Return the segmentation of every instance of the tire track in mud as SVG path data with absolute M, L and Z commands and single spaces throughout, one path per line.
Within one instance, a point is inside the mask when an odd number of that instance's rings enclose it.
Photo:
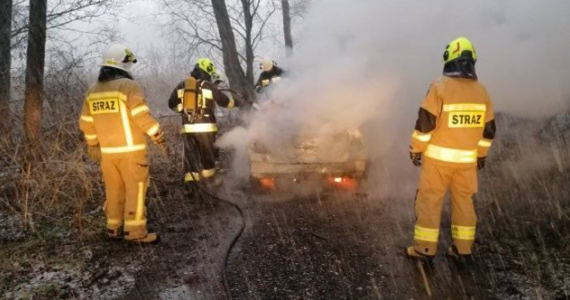
M 400 199 L 373 199 L 336 195 L 327 198 L 317 197 L 291 197 L 287 199 L 263 196 L 257 198 L 255 203 L 247 212 L 252 223 L 241 241 L 241 252 L 230 262 L 229 279 L 235 299 L 428 299 L 420 273 L 415 264 L 404 257 L 403 250 L 410 242 L 414 215 L 400 212 L 412 212 L 411 201 Z M 440 255 L 434 262 L 434 268 L 426 268 L 434 299 L 494 299 L 488 292 L 489 286 L 485 284 L 484 275 L 480 269 L 463 270 L 456 264 Z

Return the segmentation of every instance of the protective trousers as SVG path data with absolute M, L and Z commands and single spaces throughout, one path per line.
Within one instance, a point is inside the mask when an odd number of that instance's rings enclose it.
M 145 201 L 149 178 L 149 168 L 146 156 L 146 151 L 136 151 L 136 152 L 120 154 L 103 154 L 101 164 L 106 194 L 105 212 L 107 219 L 107 229 L 110 236 L 118 236 L 120 228 L 124 225 L 125 239 L 136 239 L 145 237 L 147 234 L 147 223 Z
M 426 157 L 422 165 L 418 191 L 415 204 L 416 222 L 414 236 L 414 248 L 419 253 L 432 256 L 436 254 L 440 227 L 441 213 L 444 197 L 449 187 L 451 193 L 451 205 L 452 233 L 453 243 L 460 254 L 470 254 L 475 237 L 476 224 L 477 220 L 472 198 L 478 187 L 476 166 L 471 164 L 443 164 Z
M 216 151 L 214 144 L 216 136 L 216 132 L 204 132 L 200 133 L 183 133 L 184 149 L 184 157 L 185 182 L 190 182 L 203 180 L 207 180 L 215 175 Z

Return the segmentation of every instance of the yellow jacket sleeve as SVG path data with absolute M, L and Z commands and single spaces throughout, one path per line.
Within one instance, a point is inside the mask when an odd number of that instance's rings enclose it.
M 99 144 L 99 140 L 98 139 L 93 117 L 91 114 L 87 98 L 85 98 L 79 122 L 79 126 L 84 135 L 88 145 L 91 146 L 95 146 Z
M 493 105 L 489 98 L 487 105 L 487 110 L 485 116 L 485 125 L 482 138 L 478 143 L 478 157 L 485 157 L 487 156 L 491 146 L 496 134 L 496 127 L 494 113 Z
M 441 113 L 442 102 L 438 95 L 438 86 L 434 82 L 429 89 L 419 110 L 415 128 L 412 134 L 410 149 L 411 153 L 421 153 L 425 151 L 431 139 L 432 133 L 436 128 L 437 120 Z
M 129 109 L 134 123 L 144 132 L 149 136 L 152 137 L 160 131 L 160 126 L 158 122 L 154 119 L 150 112 L 150 108 L 144 99 L 144 94 L 143 96 L 142 90 L 139 85 L 133 82 L 133 88 L 129 94 L 127 98 L 127 106 Z

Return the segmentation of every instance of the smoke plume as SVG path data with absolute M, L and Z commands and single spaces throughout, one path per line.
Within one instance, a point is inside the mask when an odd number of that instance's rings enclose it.
M 472 40 L 478 53 L 477 71 L 481 82 L 486 85 L 495 105 L 495 110 L 523 116 L 536 117 L 548 115 L 566 107 L 570 96 L 570 85 L 565 83 L 570 76 L 570 60 L 568 54 L 570 19 L 566 15 L 570 8 L 569 1 L 500 1 L 488 0 L 465 2 L 442 0 L 426 1 L 332 0 L 314 2 L 303 26 L 302 34 L 293 56 L 285 64 L 291 75 L 271 93 L 270 98 L 279 103 L 279 109 L 254 114 L 246 128 L 238 128 L 221 138 L 219 145 L 223 147 L 234 147 L 237 151 L 236 167 L 239 174 L 247 175 L 246 148 L 252 141 L 260 141 L 273 147 L 282 147 L 300 132 L 322 135 L 333 134 L 343 130 L 360 129 L 364 134 L 373 168 L 372 178 L 375 188 L 386 194 L 402 190 L 413 191 L 417 172 L 408 161 L 408 146 L 418 108 L 431 82 L 442 74 L 442 56 L 445 46 L 456 37 L 465 36 Z

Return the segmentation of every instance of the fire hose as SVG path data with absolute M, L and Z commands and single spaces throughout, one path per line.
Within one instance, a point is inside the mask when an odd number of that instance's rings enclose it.
M 221 274 L 226 295 L 229 300 L 233 299 L 231 289 L 229 283 L 227 271 L 229 262 L 229 258 L 237 243 L 245 230 L 246 224 L 243 209 L 237 204 L 231 201 L 215 195 L 210 192 L 198 178 L 194 176 L 193 172 L 189 172 L 193 179 L 194 186 L 197 187 L 197 191 L 208 197 L 225 203 L 235 208 L 238 212 L 241 221 L 239 230 L 232 238 L 229 246 L 224 256 Z M 200 159 L 197 149 L 199 149 L 195 139 L 191 138 L 184 138 L 185 146 L 182 155 L 183 163 L 185 159 L 190 165 L 192 170 L 201 170 Z M 248 104 L 255 109 L 259 111 L 259 106 L 247 97 L 234 90 L 228 89 L 219 89 L 223 92 L 228 92 L 237 95 L 239 100 L 243 100 L 243 102 Z M 168 115 L 160 116 L 159 119 L 180 116 L 181 115 Z M 186 157 L 186 150 L 189 149 L 188 157 Z
M 233 299 L 231 289 L 229 284 L 227 272 L 230 256 L 232 251 L 245 230 L 246 224 L 243 209 L 237 204 L 231 201 L 212 194 L 204 185 L 201 181 L 196 180 L 200 178 L 195 178 L 193 172 L 189 172 L 193 177 L 195 185 L 201 193 L 211 198 L 225 203 L 233 207 L 237 210 L 241 220 L 240 227 L 237 233 L 232 239 L 228 248 L 224 256 L 224 259 L 222 267 L 222 276 L 224 287 L 227 297 L 229 300 Z M 185 158 L 191 165 L 191 169 L 198 170 L 202 169 L 199 162 L 198 151 L 190 151 L 190 155 L 186 158 L 186 146 L 183 153 L 183 161 Z M 188 149 L 197 150 L 198 146 L 195 139 L 189 138 L 191 139 L 186 138 L 184 142 L 189 142 Z
M 194 177 L 195 188 L 197 186 L 197 191 L 210 198 L 227 204 L 236 209 L 239 215 L 241 221 L 240 224 L 240 228 L 236 234 L 232 238 L 229 246 L 224 256 L 221 274 L 225 292 L 228 300 L 232 300 L 233 298 L 228 278 L 227 269 L 228 271 L 229 258 L 237 243 L 243 234 L 246 226 L 244 213 L 242 208 L 237 204 L 231 201 L 215 195 L 210 192 L 198 178 Z M 200 159 L 198 156 L 198 151 L 189 151 L 189 156 L 186 158 L 186 145 L 182 154 L 183 161 L 186 159 L 190 164 L 193 170 L 201 170 L 200 162 L 199 164 Z M 197 150 L 198 146 L 194 139 L 184 138 L 186 144 L 187 142 L 188 149 Z M 152 179 L 154 180 L 171 184 L 178 184 L 180 181 L 168 182 L 154 178 Z M 174 115 L 162 116 L 165 117 L 174 117 Z M 190 172 L 191 176 L 195 175 Z

